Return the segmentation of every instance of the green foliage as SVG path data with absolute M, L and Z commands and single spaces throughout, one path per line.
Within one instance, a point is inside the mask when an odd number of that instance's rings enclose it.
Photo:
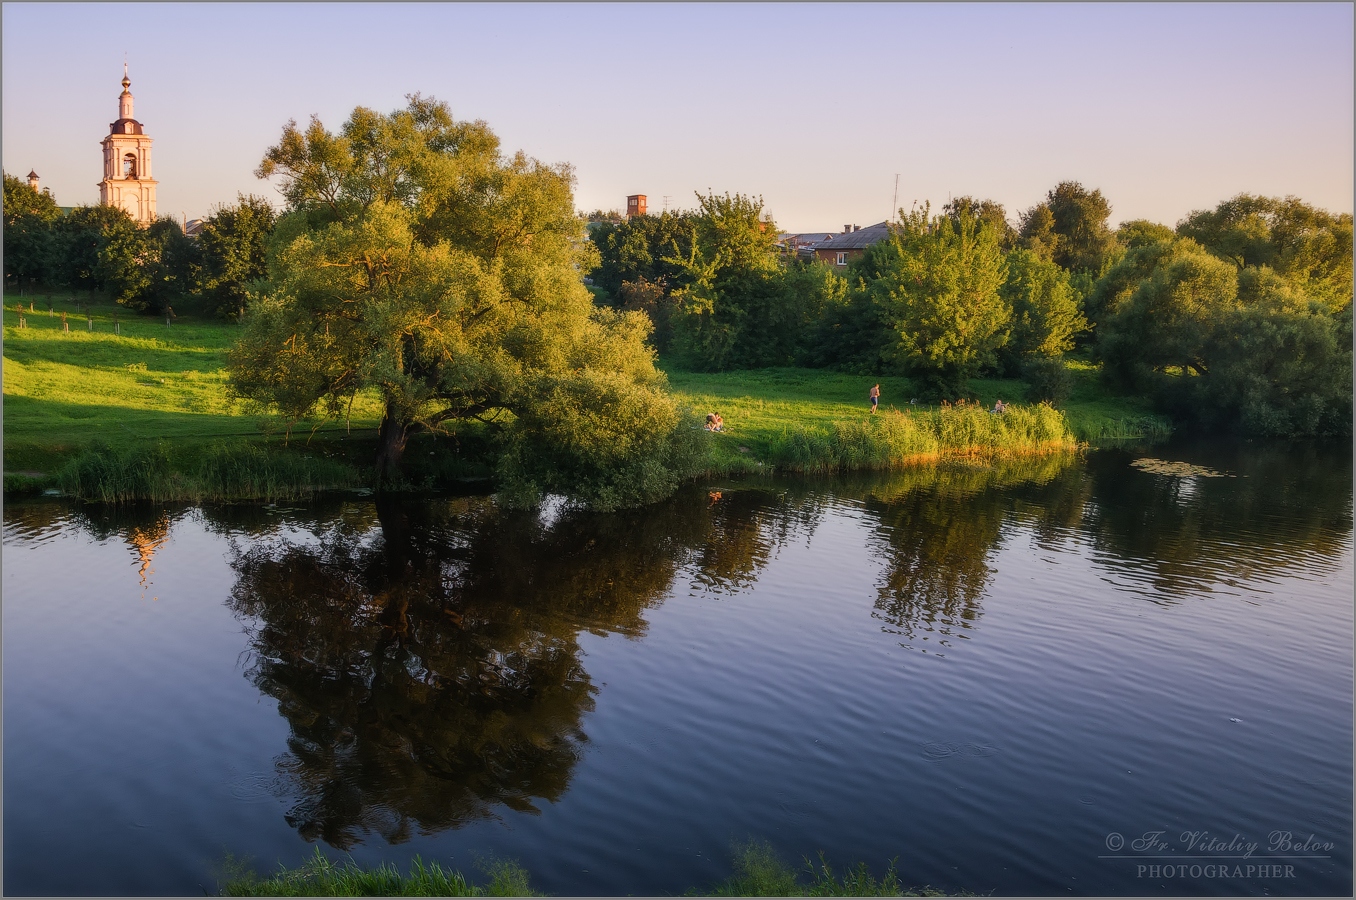
M 624 281 L 617 292 L 617 304 L 621 310 L 642 312 L 652 323 L 651 341 L 657 352 L 663 354 L 669 350 L 673 333 L 673 320 L 679 308 L 677 298 L 666 291 L 664 281 L 648 281 L 642 276 L 638 276 L 636 281 Z
M 1267 435 L 1348 434 L 1351 426 L 1351 339 L 1326 303 L 1312 300 L 1298 285 L 1266 267 L 1236 268 L 1235 264 L 1205 250 L 1192 239 L 1181 238 L 1171 243 L 1154 243 L 1133 250 L 1107 274 L 1097 292 L 1117 299 L 1099 334 L 1099 351 L 1108 377 L 1122 389 L 1149 393 L 1178 418 L 1211 428 L 1226 427 Z
M 1006 277 L 1006 265 L 994 227 L 974 216 L 932 218 L 926 208 L 901 215 L 901 223 L 890 240 L 870 247 L 862 271 L 877 275 L 864 286 L 882 312 L 882 318 L 891 330 L 891 345 L 883 355 L 924 380 L 936 396 L 961 397 L 965 381 L 996 361 L 996 351 L 1007 342 L 1011 310 L 999 291 Z
M 564 494 L 595 509 L 606 511 L 654 502 L 672 494 L 682 479 L 700 473 L 705 460 L 700 421 L 695 415 L 680 417 L 673 400 L 657 387 L 639 388 L 624 374 L 593 370 L 561 376 L 539 378 L 532 389 L 538 399 L 516 421 L 499 464 L 500 496 L 510 507 L 534 504 L 546 493 Z
M 947 895 L 927 887 L 905 889 L 899 879 L 895 859 L 890 862 L 883 877 L 878 881 L 863 862 L 836 874 L 821 853 L 817 863 L 805 859 L 803 868 L 798 872 L 780 860 L 768 842 L 751 841 L 744 844 L 735 844 L 734 877 L 705 891 L 690 890 L 685 896 L 748 897 L 935 897 Z M 808 876 L 808 883 L 800 880 L 802 874 Z
M 25 180 L 3 173 L 3 184 L 4 224 L 6 228 L 22 218 L 30 218 L 50 223 L 60 215 L 54 199 L 49 190 L 34 191 Z
M 1176 235 L 1173 229 L 1167 226 L 1141 219 L 1124 222 L 1116 229 L 1115 234 L 1117 241 L 1127 249 L 1135 249 L 1156 243 L 1171 242 Z
M 1336 311 L 1351 305 L 1353 269 L 1353 227 L 1351 214 L 1332 214 L 1316 208 L 1294 197 L 1270 198 L 1242 193 L 1211 210 L 1194 211 L 1178 225 L 1178 234 L 1196 241 L 1212 253 L 1233 263 L 1239 269 L 1264 266 L 1274 269 L 1301 290 Z
M 656 429 L 676 426 L 676 414 L 645 342 L 650 324 L 643 313 L 598 310 L 578 276 L 588 257 L 572 198 L 573 175 L 568 166 L 547 166 L 520 153 L 506 158 L 483 123 L 456 123 L 445 105 L 413 95 L 407 108 L 384 116 L 358 107 L 336 137 L 314 119 L 304 134 L 289 122 L 280 144 L 266 153 L 259 175 L 281 175 L 292 210 L 276 226 L 268 255 L 272 292 L 248 308 L 242 339 L 231 355 L 232 388 L 239 397 L 276 409 L 293 421 L 341 418 L 359 393 L 376 390 L 385 409 L 376 469 L 383 478 L 397 475 L 407 437 L 419 431 L 442 432 L 459 420 L 483 420 L 502 430 L 508 493 L 521 499 L 550 488 L 602 506 L 646 501 L 677 475 L 662 471 L 666 442 Z M 616 404 L 617 414 L 607 418 L 601 404 Z
M 69 215 L 56 222 L 54 237 L 60 258 L 55 273 L 55 281 L 75 290 L 101 291 L 105 289 L 106 274 L 100 262 L 102 252 L 110 241 L 124 236 L 135 230 L 136 225 L 126 211 L 117 207 L 99 205 L 93 206 L 76 206 Z
M 1027 383 L 1026 400 L 1035 403 L 1047 403 L 1054 407 L 1059 407 L 1067 400 L 1073 390 L 1073 380 L 1063 357 L 1042 357 L 1038 356 L 1025 362 L 1021 372 L 1023 380 Z
M 1201 352 L 1204 340 L 1221 316 L 1236 307 L 1237 280 L 1234 268 L 1206 253 L 1192 241 L 1180 241 L 1172 246 L 1171 256 L 1158 259 L 1152 274 L 1138 283 L 1130 297 L 1104 325 L 1099 345 L 1108 376 L 1130 389 L 1145 389 L 1151 373 L 1178 367 L 1184 375 L 1203 373 L 1207 367 Z
M 53 223 L 60 215 L 50 191 L 35 192 L 25 181 L 5 173 L 3 177 L 4 201 L 4 220 L 3 239 L 4 273 L 6 280 L 15 279 L 23 283 L 41 282 L 49 284 L 53 281 L 60 254 L 54 240 Z
M 1301 309 L 1262 302 L 1231 311 L 1209 333 L 1201 353 L 1212 364 L 1207 377 L 1195 380 L 1190 389 L 1171 397 L 1178 414 L 1210 426 L 1237 424 L 1244 432 L 1270 436 L 1350 434 L 1352 410 L 1352 361 L 1350 336 L 1343 338 L 1339 322 L 1319 309 Z
M 171 460 L 169 446 L 164 442 L 117 450 L 100 441 L 70 460 L 56 475 L 57 484 L 64 493 L 84 500 L 106 503 L 271 499 L 307 499 L 319 491 L 357 485 L 357 473 L 342 463 L 279 451 L 270 453 L 252 445 L 216 445 L 194 470 L 185 471 Z
M 530 889 L 527 872 L 514 862 L 506 860 L 491 860 L 483 866 L 491 881 L 483 887 L 473 886 L 459 871 L 443 869 L 437 862 L 425 863 L 416 855 L 407 874 L 402 874 L 392 865 L 386 863 L 372 869 L 360 867 L 351 858 L 342 863 L 332 862 L 316 848 L 314 856 L 296 870 L 282 869 L 270 878 L 260 878 L 250 872 L 231 871 L 220 896 L 345 897 L 404 896 L 409 897 L 528 897 L 541 896 Z
M 1141 241 L 1126 252 L 1104 273 L 1092 283 L 1091 289 L 1084 294 L 1084 312 L 1095 332 L 1100 335 L 1101 327 L 1105 320 L 1116 314 L 1142 282 L 1154 272 L 1162 261 L 1178 251 L 1178 239 L 1172 235 L 1160 239 Z
M 235 205 L 217 207 L 205 222 L 197 242 L 200 249 L 202 272 L 198 290 L 206 299 L 208 312 L 219 316 L 242 318 L 247 299 L 252 295 L 253 286 L 267 278 L 267 244 L 277 218 L 272 206 L 263 198 L 239 194 Z
M 1062 182 L 1047 193 L 1047 200 L 1022 214 L 1018 245 L 1071 271 L 1082 270 L 1099 272 L 1115 245 L 1115 238 L 1107 224 L 1112 208 L 1098 190 L 1087 191 L 1079 182 Z
M 1017 249 L 1007 255 L 1007 274 L 999 293 L 1012 311 L 1011 336 L 1003 351 L 1013 369 L 1024 360 L 1035 357 L 1056 357 L 1073 348 L 1073 337 L 1086 328 L 1088 324 L 1080 310 L 1080 297 L 1072 285 L 1068 273 L 1054 263 L 1041 260 L 1038 255 L 1028 250 Z
M 3 496 L 8 497 L 14 497 L 39 494 L 50 487 L 55 487 L 54 479 L 44 476 L 34 476 L 18 473 L 6 472 L 3 478 Z
M 1002 415 L 975 404 L 961 402 L 922 412 L 888 410 L 880 414 L 859 419 L 834 421 L 828 431 L 802 426 L 787 431 L 771 446 L 770 458 L 778 468 L 807 473 L 895 468 L 945 457 L 1038 454 L 1075 448 L 1076 442 L 1062 415 L 1046 404 L 1028 407 L 1009 405 Z
M 776 225 L 763 214 L 763 200 L 739 194 L 697 196 L 699 208 L 695 215 L 696 245 L 681 277 L 688 286 L 679 293 L 681 310 L 674 323 L 673 353 L 686 367 L 709 371 L 737 367 L 755 367 L 787 364 L 794 359 L 809 319 L 809 307 L 815 302 L 805 290 L 811 285 L 801 278 L 792 289 L 774 251 Z
M 1008 220 L 1004 206 L 996 201 L 989 199 L 980 200 L 967 195 L 951 199 L 943 208 L 943 213 L 957 223 L 963 217 L 976 217 L 986 222 L 993 227 L 998 235 L 1001 248 L 1005 251 L 1010 251 L 1015 247 L 1019 235 Z
M 71 461 L 58 474 L 58 483 L 62 491 L 72 496 L 99 502 L 115 503 L 146 499 L 160 501 L 169 499 L 177 493 L 177 485 L 173 484 L 166 447 L 161 443 L 118 453 L 102 443 L 97 444 Z
M 615 222 L 602 220 L 589 227 L 590 239 L 598 249 L 599 257 L 598 264 L 590 273 L 595 284 L 614 295 L 619 293 L 623 284 L 643 281 L 663 285 L 671 292 L 691 285 L 692 277 L 688 264 L 692 259 L 696 244 L 697 228 L 695 217 L 690 214 L 665 212 L 658 216 L 646 215 Z
M 817 267 L 833 280 L 827 284 L 819 317 L 812 333 L 811 348 L 806 355 L 808 364 L 863 375 L 884 374 L 887 370 L 883 353 L 891 342 L 891 331 L 883 317 L 883 310 L 866 290 L 848 290 L 848 281 L 826 266 Z M 880 254 L 878 243 L 867 249 L 863 259 L 854 261 L 854 267 Z M 849 275 L 854 274 L 855 268 L 850 266 Z

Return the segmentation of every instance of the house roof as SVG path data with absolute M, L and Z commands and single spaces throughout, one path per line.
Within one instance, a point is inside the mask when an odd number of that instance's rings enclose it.
M 887 238 L 891 235 L 889 221 L 862 228 L 852 232 L 833 235 L 814 244 L 812 249 L 819 250 L 830 250 L 839 251 L 857 249 L 862 249 Z
M 776 241 L 780 244 L 785 244 L 790 243 L 796 245 L 801 245 L 818 242 L 831 236 L 832 232 L 816 232 L 812 233 L 783 233 L 778 235 Z

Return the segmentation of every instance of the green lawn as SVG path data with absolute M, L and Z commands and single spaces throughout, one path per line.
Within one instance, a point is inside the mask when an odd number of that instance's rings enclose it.
M 725 419 L 725 434 L 712 436 L 717 440 L 717 462 L 730 462 L 742 453 L 753 458 L 766 457 L 775 440 L 801 426 L 828 431 L 835 422 L 867 419 L 870 415 L 868 393 L 876 378 L 811 369 L 781 368 L 714 373 L 691 373 L 669 367 L 669 383 L 682 402 L 702 415 L 715 411 Z M 1147 433 L 1167 433 L 1167 421 L 1153 415 L 1148 400 L 1111 395 L 1099 380 L 1094 365 L 1072 361 L 1073 389 L 1069 400 L 1061 406 L 1075 435 L 1081 440 L 1088 441 Z M 1016 379 L 972 379 L 970 385 L 972 395 L 987 408 L 1000 399 L 1009 405 L 1024 405 L 1025 383 Z M 933 405 L 912 402 L 918 396 L 910 380 L 904 377 L 881 377 L 881 412 L 892 409 L 920 411 L 936 409 Z
M 36 311 L 25 312 L 27 328 L 18 329 L 17 296 L 7 295 L 4 306 L 4 460 L 6 470 L 50 471 L 66 456 L 98 439 L 118 448 L 161 438 L 174 443 L 214 441 L 225 437 L 261 440 L 264 419 L 229 403 L 226 393 L 225 357 L 239 330 L 232 322 L 181 317 L 166 327 L 163 319 L 141 317 L 108 303 L 92 305 L 93 329 L 70 297 L 56 297 L 54 317 L 48 315 L 43 298 L 36 298 Z M 355 403 L 352 425 L 358 431 L 375 428 L 381 412 L 374 399 Z M 62 331 L 60 311 L 66 310 L 69 332 Z M 114 333 L 113 314 L 117 314 L 120 335 Z M 330 424 L 328 432 L 343 429 Z
M 17 297 L 10 294 L 4 304 L 4 463 L 7 471 L 53 472 L 66 457 L 98 440 L 120 449 L 162 439 L 189 457 L 224 439 L 278 442 L 283 435 L 265 436 L 269 421 L 229 402 L 226 390 L 225 355 L 239 332 L 234 323 L 184 315 L 167 327 L 163 319 L 138 316 L 107 302 L 92 305 L 92 327 L 71 296 L 56 297 L 54 317 L 47 314 L 44 298 L 23 298 L 37 309 L 26 313 L 27 328 L 18 328 Z M 726 471 L 757 468 L 776 442 L 800 428 L 830 432 L 835 422 L 867 421 L 869 414 L 868 391 L 876 379 L 821 370 L 784 368 L 704 374 L 681 371 L 660 361 L 680 402 L 700 413 L 718 412 L 725 418 L 726 433 L 713 435 L 715 466 Z M 1110 395 L 1100 383 L 1092 365 L 1074 362 L 1074 392 L 1064 408 L 1073 432 L 1082 440 L 1121 436 L 1157 426 L 1146 401 Z M 349 427 L 329 422 L 313 439 L 345 448 L 342 455 L 362 463 L 382 412 L 375 396 L 357 401 Z M 911 404 L 917 393 L 907 377 L 881 378 L 881 410 L 929 410 L 927 404 Z M 999 399 L 1019 405 L 1026 389 L 1019 380 L 972 380 L 972 394 L 987 407 Z M 60 311 L 67 311 L 68 332 L 62 332 Z M 299 431 L 292 438 L 312 438 L 309 432 Z M 116 313 L 121 333 L 113 333 Z
M 714 434 L 716 464 L 733 465 L 741 455 L 755 460 L 768 458 L 774 441 L 801 426 L 828 430 L 835 421 L 863 418 L 870 415 L 868 393 L 875 379 L 810 369 L 781 368 L 714 373 L 694 373 L 668 368 L 669 383 L 681 403 L 704 415 L 713 411 L 723 416 L 725 432 Z M 908 408 L 911 397 L 908 378 L 881 379 L 881 409 Z

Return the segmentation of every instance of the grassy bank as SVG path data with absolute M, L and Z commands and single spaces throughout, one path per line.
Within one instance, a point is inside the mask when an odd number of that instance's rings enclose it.
M 369 476 L 380 409 L 375 397 L 359 397 L 351 421 L 285 435 L 274 421 L 229 403 L 225 355 L 239 332 L 235 323 L 183 315 L 167 327 L 162 319 L 136 316 L 105 301 L 78 312 L 74 297 L 57 297 L 50 317 L 43 298 L 25 298 L 27 328 L 18 329 L 17 297 L 8 295 L 4 309 L 4 460 L 6 493 L 12 495 L 55 487 L 89 498 L 220 499 L 293 499 L 332 487 L 356 484 Z M 1167 426 L 1141 401 L 1108 395 L 1091 366 L 1073 364 L 1074 392 L 1059 414 L 1019 402 L 1026 388 L 1020 381 L 974 380 L 970 388 L 984 408 L 1001 399 L 1011 407 L 1007 416 L 992 416 L 974 404 L 938 407 L 912 403 L 914 388 L 905 377 L 883 378 L 881 412 L 870 416 L 867 393 L 873 379 L 818 370 L 786 368 L 707 374 L 668 369 L 671 385 L 683 406 L 722 413 L 727 431 L 710 435 L 708 473 L 723 475 L 774 470 L 808 472 L 890 468 L 954 456 L 1032 454 L 1064 449 L 1076 443 L 1167 433 Z M 424 489 L 490 473 L 494 465 L 479 425 L 470 425 L 454 438 L 420 435 L 412 440 L 406 456 L 408 486 Z M 60 312 L 65 310 L 69 331 L 62 331 Z
M 370 869 L 359 867 L 351 859 L 340 864 L 329 861 L 317 848 L 313 857 L 301 867 L 292 870 L 284 869 L 268 878 L 261 878 L 228 862 L 226 883 L 222 887 L 221 896 L 256 897 L 354 897 L 377 896 L 438 897 L 524 897 L 541 896 L 531 890 L 526 872 L 514 862 L 496 861 L 483 866 L 489 882 L 482 886 L 475 886 L 458 871 L 443 869 L 437 862 L 425 864 L 417 856 L 407 873 L 403 874 L 392 865 L 384 865 Z
M 239 330 L 232 322 L 181 316 L 167 328 L 163 320 L 138 316 L 107 302 L 90 305 L 90 321 L 71 297 L 55 297 L 53 317 L 47 315 L 44 298 L 26 297 L 37 309 L 25 314 L 27 328 L 17 328 L 16 295 L 4 297 L 4 460 L 6 472 L 33 471 L 53 475 L 66 460 L 98 441 L 116 449 L 132 448 L 149 440 L 165 440 L 175 446 L 177 455 L 197 456 L 224 437 L 268 443 L 269 421 L 230 404 L 226 392 L 225 357 Z M 331 424 L 315 437 L 322 439 L 370 435 L 378 424 L 379 410 L 371 399 L 355 405 L 351 431 Z M 67 311 L 69 332 L 62 331 L 60 312 Z
M 1075 369 L 1073 397 L 1059 410 L 1019 402 L 1026 385 L 1016 380 L 972 380 L 970 389 L 980 402 L 935 406 L 915 401 L 917 394 L 907 377 L 881 378 L 881 410 L 872 416 L 867 394 L 875 379 L 810 369 L 783 368 L 708 374 L 669 369 L 670 384 L 682 403 L 702 413 L 719 412 L 725 420 L 725 433 L 711 435 L 711 473 L 730 474 L 775 468 L 784 471 L 816 472 L 888 468 L 951 457 L 1019 455 L 1064 451 L 1081 442 L 1098 442 L 1108 439 L 1167 435 L 1168 422 L 1152 415 L 1144 402 L 1108 396 L 1090 365 Z M 986 411 L 1002 399 L 1009 411 L 1000 417 Z
M 220 500 L 297 500 L 310 498 L 320 491 L 359 486 L 361 477 L 357 469 L 338 460 L 308 454 L 270 452 L 264 448 L 241 443 L 219 444 L 206 451 L 193 467 L 175 466 L 163 441 L 139 447 L 119 450 L 103 445 L 92 446 L 65 464 L 53 478 L 62 493 L 96 502 L 119 503 L 141 500 L 157 502 Z
M 887 412 L 905 413 L 921 423 L 921 415 L 934 415 L 931 423 L 943 456 L 959 450 L 949 437 L 975 425 L 968 411 L 914 402 L 919 393 L 907 377 L 881 377 L 881 412 L 869 417 L 868 391 L 877 379 L 813 369 L 778 368 L 717 373 L 692 373 L 668 367 L 669 382 L 682 401 L 703 413 L 716 410 L 726 419 L 725 445 L 714 448 L 717 470 L 738 471 L 749 469 L 748 458 L 770 464 L 794 465 L 794 457 L 778 456 L 777 446 L 785 446 L 789 436 L 800 431 L 830 439 L 841 431 L 844 443 L 850 447 L 852 424 L 879 419 Z M 1167 419 L 1154 415 L 1147 399 L 1111 395 L 1100 382 L 1096 368 L 1088 363 L 1071 362 L 1072 392 L 1059 409 L 1073 440 L 1083 442 L 1166 436 L 1172 429 Z M 991 408 L 998 399 L 1016 411 L 1034 408 L 1021 402 L 1027 386 L 1017 379 L 972 379 L 969 386 L 980 407 Z M 992 432 L 993 449 L 1017 452 L 1023 440 L 1013 419 L 1013 428 Z
M 528 873 L 514 862 L 498 860 L 481 866 L 489 880 L 484 886 L 475 886 L 458 871 L 443 869 L 436 863 L 425 864 L 417 856 L 406 875 L 388 864 L 366 870 L 350 860 L 339 864 L 326 859 L 317 847 L 314 857 L 298 869 L 284 869 L 264 879 L 228 860 L 220 896 L 423 896 L 427 897 L 544 896 L 531 890 Z M 861 863 L 837 873 L 821 855 L 817 863 L 807 860 L 799 870 L 782 862 L 765 841 L 735 846 L 734 877 L 708 888 L 689 890 L 684 896 L 809 897 L 942 897 L 948 895 L 928 887 L 907 888 L 902 885 L 893 860 L 882 878 L 878 879 Z

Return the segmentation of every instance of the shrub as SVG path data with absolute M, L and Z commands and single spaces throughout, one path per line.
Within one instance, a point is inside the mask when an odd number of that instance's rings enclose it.
M 1067 400 L 1072 390 L 1073 380 L 1062 357 L 1032 359 L 1025 363 L 1022 370 L 1022 376 L 1027 385 L 1027 400 L 1034 403 L 1045 402 L 1057 407 Z

